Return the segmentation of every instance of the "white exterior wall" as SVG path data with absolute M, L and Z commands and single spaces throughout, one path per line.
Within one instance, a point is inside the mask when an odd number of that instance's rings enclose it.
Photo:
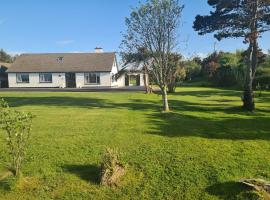
M 117 83 L 117 87 L 125 87 L 125 75 L 122 75 L 122 76 L 118 78 Z
M 52 73 L 52 83 L 40 83 L 39 80 L 39 73 L 29 73 L 29 83 L 17 83 L 16 73 L 8 73 L 8 77 L 9 85 L 10 88 L 33 88 L 37 87 L 44 88 L 62 88 L 66 87 L 65 74 L 66 73 Z
M 144 81 L 144 74 L 140 74 L 140 86 L 145 86 Z

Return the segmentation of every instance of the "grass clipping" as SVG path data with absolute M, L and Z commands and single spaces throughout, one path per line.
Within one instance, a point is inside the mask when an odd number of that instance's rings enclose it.
M 102 159 L 101 172 L 101 185 L 106 186 L 117 186 L 121 177 L 123 177 L 126 173 L 126 171 L 124 165 L 120 162 L 119 157 L 119 155 L 117 151 L 109 148 L 107 148 L 104 154 Z

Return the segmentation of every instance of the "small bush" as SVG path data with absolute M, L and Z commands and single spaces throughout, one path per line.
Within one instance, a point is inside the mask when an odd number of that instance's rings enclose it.
M 118 152 L 112 149 L 108 148 L 107 148 L 104 154 L 102 159 L 101 172 L 101 185 L 108 186 L 110 186 L 117 185 L 121 177 L 125 175 L 125 168 L 123 164 L 120 161 Z
M 253 87 L 258 87 L 256 86 L 260 85 L 260 88 L 264 90 L 266 90 L 270 89 L 270 75 L 263 75 L 265 76 L 260 76 L 255 78 L 254 81 L 253 85 L 255 86 Z
M 31 113 L 27 113 L 21 112 L 14 110 L 11 109 L 6 101 L 2 99 L 1 101 L 0 99 L 0 123 L 1 127 L 6 133 L 6 139 L 9 152 L 11 156 L 11 162 L 9 168 L 8 166 L 8 171 L 12 172 L 13 176 L 20 177 L 22 164 L 25 156 L 26 150 L 28 146 L 30 135 L 32 124 L 33 115 Z
M 224 87 L 228 87 L 233 86 L 237 84 L 236 79 L 233 72 L 232 68 L 229 66 L 220 66 L 215 72 L 213 77 L 212 78 L 213 82 L 218 86 Z

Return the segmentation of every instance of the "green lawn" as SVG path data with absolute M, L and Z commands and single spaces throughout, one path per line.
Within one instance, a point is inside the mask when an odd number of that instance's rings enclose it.
M 252 177 L 270 179 L 270 93 L 264 93 L 263 97 L 256 99 L 257 105 L 256 113 L 243 113 L 240 108 L 241 102 L 240 97 L 241 93 L 237 91 L 206 88 L 185 87 L 177 90 L 177 93 L 169 97 L 172 109 L 172 113 L 164 114 L 160 113 L 161 97 L 155 94 L 147 95 L 140 93 L 44 93 L 0 93 L 11 105 L 17 109 L 31 112 L 36 115 L 34 122 L 32 141 L 23 170 L 27 182 L 23 185 L 15 187 L 11 184 L 12 180 L 0 183 L 0 199 L 192 199 L 251 199 L 254 194 L 236 182 L 242 177 Z M 128 173 L 118 188 L 111 188 L 101 187 L 98 183 L 101 154 L 106 147 L 118 148 L 122 153 L 122 160 L 128 164 Z M 0 168 L 4 168 L 8 161 L 8 155 L 5 144 L 5 135 L 0 132 Z

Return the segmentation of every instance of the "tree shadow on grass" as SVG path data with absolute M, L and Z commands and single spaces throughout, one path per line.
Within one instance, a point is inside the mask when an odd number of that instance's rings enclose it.
M 258 139 L 269 140 L 270 138 L 269 126 L 270 117 L 259 117 L 246 119 L 238 118 L 211 119 L 198 116 L 192 116 L 176 113 L 171 113 L 163 114 L 157 113 L 152 115 L 151 114 L 150 123 L 152 126 L 148 133 L 153 134 L 170 137 L 184 137 L 193 136 L 211 139 L 219 139 L 242 140 L 249 140 Z
M 141 111 L 148 110 L 160 110 L 161 108 L 159 104 L 155 101 L 149 101 L 141 99 L 132 99 L 128 100 L 124 103 L 118 103 L 111 101 L 108 99 L 103 99 L 92 97 L 73 97 L 53 96 L 48 97 L 5 97 L 4 99 L 8 102 L 11 107 L 32 106 L 48 106 L 61 107 L 84 108 L 89 109 L 93 108 L 108 109 L 120 109 L 137 110 Z
M 8 102 L 11 107 L 32 106 L 51 106 L 72 107 L 76 107 L 89 108 L 93 107 L 104 108 L 111 107 L 107 100 L 98 98 L 94 98 L 88 97 L 90 98 L 82 97 L 76 97 L 56 96 L 51 96 L 49 97 L 4 97 L 4 99 Z
M 10 183 L 6 180 L 2 180 L 1 182 L 0 180 L 0 192 L 1 190 L 6 191 L 10 191 L 11 189 Z
M 270 140 L 270 123 L 269 125 L 270 117 L 270 110 L 264 109 L 259 109 L 254 113 L 245 112 L 238 106 L 227 104 L 208 102 L 202 102 L 198 103 L 176 100 L 172 100 L 170 101 L 173 112 L 165 113 L 156 112 L 149 114 L 148 118 L 151 129 L 147 132 L 150 134 L 155 134 L 170 137 L 182 137 L 193 136 L 214 139 L 248 140 L 259 139 Z
M 255 197 L 259 197 L 251 190 L 251 188 L 240 183 L 234 182 L 227 182 L 223 183 L 218 183 L 206 188 L 206 192 L 211 195 L 219 197 L 219 198 L 227 200 L 246 199 L 252 200 L 253 199 L 258 199 Z
M 62 167 L 64 171 L 75 175 L 81 179 L 89 183 L 90 181 L 90 183 L 98 185 L 100 182 L 100 169 L 98 166 L 94 165 L 66 165 Z
M 216 95 L 220 96 L 235 97 L 241 97 L 242 92 L 234 90 L 224 90 L 226 89 L 220 90 L 216 89 L 210 90 L 206 88 L 204 89 L 206 90 L 201 90 L 195 91 L 197 90 L 191 91 L 179 91 L 174 93 L 173 95 L 186 96 L 204 97 L 210 97 Z

